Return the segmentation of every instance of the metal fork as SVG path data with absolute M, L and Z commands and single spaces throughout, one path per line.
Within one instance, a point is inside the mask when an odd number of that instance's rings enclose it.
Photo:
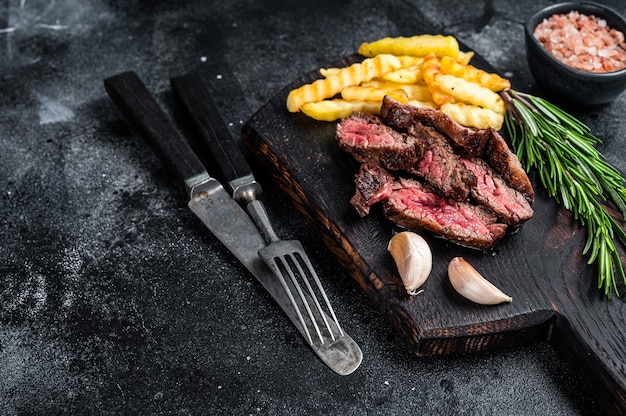
M 256 198 L 245 201 L 248 211 L 268 242 L 268 246 L 259 250 L 259 255 L 272 270 L 280 281 L 294 306 L 299 319 L 305 331 L 309 343 L 313 345 L 314 341 L 311 332 L 317 334 L 316 342 L 323 344 L 329 340 L 335 341 L 339 338 L 345 336 L 323 287 L 301 243 L 297 240 L 281 240 L 275 233 L 262 202 Z M 324 309 L 317 296 L 316 291 L 324 301 Z M 301 308 L 305 309 L 307 314 L 303 316 Z M 294 291 L 298 294 L 298 298 L 293 296 Z M 302 282 L 307 290 L 303 290 Z M 332 321 L 327 318 L 329 313 Z M 310 284 L 312 279 L 314 285 Z
M 266 247 L 260 249 L 258 254 L 273 272 L 280 283 L 294 310 L 296 318 L 287 313 L 313 349 L 323 361 L 340 374 L 349 374 L 359 366 L 362 360 L 362 352 L 356 343 L 343 331 L 322 285 L 301 243 L 296 240 L 281 240 L 274 231 L 263 203 L 258 199 L 262 192 L 261 186 L 255 179 L 249 166 L 220 116 L 217 107 L 203 81 L 198 75 L 192 73 L 171 79 L 172 88 L 193 120 L 196 128 L 213 155 L 215 160 L 232 191 L 233 198 L 245 207 L 268 243 Z

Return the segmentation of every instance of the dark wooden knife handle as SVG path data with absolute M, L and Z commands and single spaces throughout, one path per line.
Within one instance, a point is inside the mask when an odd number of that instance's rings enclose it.
M 179 133 L 136 73 L 131 70 L 105 79 L 104 84 L 106 91 L 128 121 L 139 133 L 170 171 L 174 173 L 190 187 L 188 180 L 206 173 L 206 169 L 186 141 Z
M 255 187 L 256 197 L 260 192 L 260 187 L 255 181 L 250 167 L 234 139 L 230 133 L 206 85 L 199 75 L 195 73 L 189 73 L 179 77 L 175 77 L 170 80 L 174 93 L 181 101 L 186 112 L 191 118 L 204 145 L 208 147 L 228 184 L 234 198 L 238 199 L 236 195 L 239 186 Z

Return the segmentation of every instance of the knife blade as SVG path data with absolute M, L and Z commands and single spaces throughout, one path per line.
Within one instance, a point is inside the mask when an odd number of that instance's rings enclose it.
M 256 278 L 279 305 L 304 337 L 304 329 L 298 321 L 297 314 L 286 293 L 272 272 L 258 255 L 259 250 L 266 246 L 265 240 L 252 220 L 216 179 L 210 176 L 202 163 L 186 141 L 179 133 L 134 71 L 128 71 L 105 79 L 104 84 L 107 93 L 131 125 L 135 128 L 164 164 L 182 181 L 189 196 L 188 207 L 202 222 Z M 340 375 L 351 374 L 362 361 L 351 356 L 351 348 L 314 348 L 315 353 L 332 369 Z

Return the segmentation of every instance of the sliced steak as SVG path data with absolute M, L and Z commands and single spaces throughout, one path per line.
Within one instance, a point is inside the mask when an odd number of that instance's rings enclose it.
M 457 150 L 463 155 L 470 158 L 476 157 L 482 155 L 489 138 L 485 130 L 473 129 L 462 125 L 444 113 L 438 110 L 427 108 L 420 108 L 409 105 L 405 105 L 387 96 L 383 100 L 381 108 L 381 117 L 384 123 L 395 128 L 402 129 L 407 129 L 416 123 L 420 123 L 427 126 L 431 126 L 444 135 Z
M 496 170 L 510 186 L 522 193 L 531 205 L 534 201 L 534 191 L 531 183 L 517 156 L 512 152 L 504 139 L 497 131 L 492 128 L 481 130 L 474 129 L 463 126 L 442 112 L 437 110 L 426 108 L 419 108 L 401 103 L 389 97 L 385 97 L 381 109 L 381 118 L 384 123 L 399 129 L 408 129 L 412 124 L 419 123 L 433 127 L 448 139 L 457 152 L 466 158 L 483 157 Z
M 367 113 L 358 112 L 341 121 L 337 126 L 336 135 L 340 148 L 350 153 L 361 163 L 373 163 L 393 171 L 411 169 L 418 159 L 422 157 L 423 149 L 415 142 L 414 138 L 406 133 L 399 132 L 388 126 L 384 125 L 378 117 Z
M 498 172 L 509 185 L 524 195 L 531 205 L 534 201 L 534 189 L 525 171 L 516 155 L 512 152 L 504 139 L 498 132 L 493 129 L 488 129 L 489 140 L 483 157 L 496 172 Z
M 364 113 L 356 113 L 337 124 L 336 137 L 340 148 L 352 154 L 362 165 L 355 178 L 356 190 L 350 201 L 361 217 L 368 215 L 373 204 L 381 203 L 384 215 L 397 225 L 412 229 L 422 229 L 463 245 L 484 249 L 492 248 L 505 234 L 509 226 L 518 226 L 535 214 L 531 207 L 534 197 L 533 188 L 516 155 L 512 153 L 503 138 L 494 129 L 478 130 L 464 127 L 440 111 L 407 106 L 385 97 L 380 117 Z M 413 178 L 395 180 L 399 173 Z
M 385 199 L 391 194 L 394 178 L 384 169 L 378 165 L 363 163 L 355 179 L 356 189 L 355 193 L 350 202 L 357 211 L 361 217 L 367 216 L 372 205 Z
M 475 175 L 477 179 L 477 183 L 471 192 L 472 198 L 478 203 L 485 206 L 490 209 L 504 222 L 510 225 L 518 225 L 532 217 L 534 212 L 529 203 L 521 193 L 511 187 L 482 159 L 474 158 L 476 159 L 462 159 L 462 161 Z
M 424 155 L 409 172 L 425 180 L 445 197 L 460 201 L 466 200 L 470 194 L 471 189 L 476 185 L 476 176 L 463 163 L 445 138 L 433 128 L 416 122 L 408 128 L 408 132 L 419 142 L 423 145 Z
M 412 229 L 423 229 L 445 237 L 460 244 L 482 249 L 491 248 L 506 233 L 507 225 L 502 223 L 497 223 L 497 217 L 485 208 L 444 198 L 436 194 L 431 188 L 411 179 L 402 179 L 394 184 L 392 193 L 383 203 L 384 213 L 390 220 L 399 225 Z

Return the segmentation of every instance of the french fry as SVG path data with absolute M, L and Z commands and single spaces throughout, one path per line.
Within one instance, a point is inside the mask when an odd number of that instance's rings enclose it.
M 471 65 L 464 65 L 451 58 L 446 56 L 441 58 L 440 63 L 440 71 L 441 73 L 465 79 L 466 81 L 478 83 L 482 86 L 487 88 L 492 91 L 497 92 L 507 89 L 511 87 L 510 81 L 494 73 L 489 73 L 483 70 L 477 68 Z
M 341 69 L 342 68 L 331 67 L 333 68 L 320 68 L 320 70 L 319 70 L 321 75 L 326 78 L 330 76 L 336 75 Z
M 419 65 L 421 66 L 422 62 L 423 62 L 424 56 L 412 56 L 402 55 L 397 57 L 401 60 L 400 61 L 402 66 L 402 68 L 414 66 Z
M 432 99 L 436 104 L 441 105 L 448 102 L 454 102 L 455 98 L 451 94 L 444 92 L 438 84 L 437 79 L 440 74 L 440 66 L 439 61 L 434 54 L 430 54 L 424 58 L 422 66 L 422 74 L 432 98 Z
M 467 65 L 471 60 L 474 56 L 476 54 L 472 51 L 468 52 L 460 51 L 457 60 L 460 64 Z
M 392 90 L 400 89 L 404 91 L 409 101 L 414 100 L 427 102 L 428 101 L 432 101 L 432 97 L 426 85 L 418 84 L 407 84 L 384 80 L 372 80 L 361 84 L 361 86 Z
M 439 107 L 434 101 L 410 100 L 406 103 L 409 105 L 420 108 L 427 108 L 438 109 Z
M 426 83 L 429 84 L 433 83 L 436 75 L 440 73 L 440 66 L 438 58 L 434 54 L 430 54 L 424 58 L 422 65 L 422 71 L 423 77 Z
M 469 105 L 461 103 L 446 103 L 440 107 L 440 110 L 461 124 L 468 127 L 474 127 L 480 129 L 486 129 L 491 127 L 497 130 L 501 129 L 504 119 L 504 115 L 495 112 L 489 109 L 480 107 L 473 105 Z
M 287 109 L 292 112 L 300 111 L 317 120 L 332 121 L 349 116 L 356 111 L 363 111 L 379 115 L 382 97 L 389 96 L 400 102 L 418 107 L 425 107 L 437 109 L 447 114 L 462 125 L 482 129 L 488 128 L 501 129 L 507 107 L 498 92 L 510 88 L 509 80 L 470 65 L 474 52 L 461 51 L 455 38 L 451 36 L 433 35 L 419 35 L 410 37 L 383 38 L 360 46 L 358 52 L 366 57 L 364 61 L 344 68 L 323 68 L 319 70 L 321 79 L 291 91 L 287 98 Z
M 436 57 L 451 56 L 457 60 L 460 50 L 457 40 L 453 36 L 433 35 L 419 35 L 410 37 L 398 37 L 394 38 L 388 37 L 369 43 L 362 43 L 357 52 L 368 57 L 372 57 L 381 54 L 403 55 L 414 56 L 425 56 L 430 53 L 434 53 Z
M 385 95 L 388 95 L 401 103 L 405 103 L 409 100 L 407 94 L 403 89 L 391 87 L 381 88 L 370 86 L 349 86 L 341 90 L 341 96 L 344 100 L 351 101 L 377 101 L 381 102 Z
M 386 80 L 391 81 L 398 83 L 413 84 L 422 81 L 423 79 L 421 68 L 421 66 L 409 66 L 411 67 L 401 68 L 396 70 L 382 75 L 382 78 Z
M 360 63 L 356 63 L 340 70 L 336 73 L 325 78 L 317 80 L 310 84 L 306 84 L 290 92 L 287 98 L 287 107 L 290 112 L 297 112 L 305 103 L 320 101 L 335 96 L 344 88 L 351 85 L 357 85 L 364 81 L 370 80 L 375 77 L 379 77 L 383 74 L 391 71 L 400 68 L 401 64 L 399 59 L 395 56 L 387 54 L 381 54 L 372 58 L 368 58 Z
M 459 101 L 468 104 L 473 104 L 481 107 L 490 109 L 500 114 L 504 114 L 506 110 L 506 106 L 500 95 L 476 83 L 467 81 L 462 78 L 444 74 L 437 74 L 434 83 L 443 93 L 454 97 L 455 101 Z
M 444 92 L 435 84 L 429 86 L 429 91 L 431 95 L 433 102 L 440 106 L 446 103 L 451 103 L 455 102 L 454 97 Z
M 363 82 L 359 85 L 369 87 L 383 88 L 387 88 L 400 85 L 404 85 L 385 80 L 381 78 L 374 78 L 371 80 Z
M 408 100 L 429 101 L 433 101 L 431 93 L 426 85 L 413 84 L 403 85 L 401 83 L 400 87 L 407 95 Z
M 354 111 L 362 111 L 377 115 L 380 113 L 381 102 L 371 101 L 348 101 L 341 99 L 332 99 L 306 103 L 301 107 L 301 111 L 308 116 L 314 119 L 322 121 L 334 121 L 339 119 L 349 117 Z
M 406 85 L 404 84 L 396 83 L 391 81 L 385 80 L 381 78 L 375 78 L 369 81 L 366 81 L 360 84 L 362 86 L 371 87 L 382 88 L 386 88 L 397 87 L 401 85 Z

